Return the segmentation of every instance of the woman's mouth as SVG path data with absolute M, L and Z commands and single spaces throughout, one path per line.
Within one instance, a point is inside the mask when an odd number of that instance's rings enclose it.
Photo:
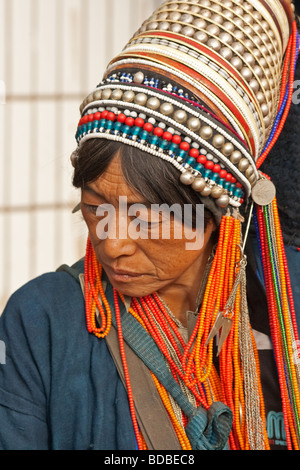
M 128 282 L 139 279 L 140 278 L 145 275 L 142 273 L 138 273 L 130 271 L 118 269 L 113 269 L 112 267 L 108 266 L 107 267 L 103 267 L 109 277 L 116 282 Z

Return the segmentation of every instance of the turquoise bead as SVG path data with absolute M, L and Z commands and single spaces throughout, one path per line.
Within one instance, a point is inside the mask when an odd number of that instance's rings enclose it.
M 177 151 L 178 147 L 178 145 L 173 143 L 171 143 L 169 147 L 169 150 L 173 153 L 175 153 Z
M 197 163 L 194 167 L 195 170 L 201 173 L 203 173 L 205 169 L 203 165 L 201 163 Z
M 150 144 L 153 145 L 157 145 L 158 141 L 159 143 L 159 138 L 156 136 L 152 136 L 150 140 Z
M 204 171 L 204 175 L 203 176 L 209 179 L 211 179 L 212 175 L 212 171 L 207 169 Z
M 125 125 L 122 130 L 122 133 L 128 135 L 130 132 L 130 128 L 131 130 L 130 126 L 127 126 Z
M 146 141 L 147 141 L 149 137 L 149 133 L 147 131 L 143 130 L 140 135 L 141 140 Z
M 177 152 L 177 156 L 183 158 L 185 158 L 187 156 L 187 152 L 181 149 Z
M 190 165 L 191 166 L 193 166 L 195 162 L 195 159 L 192 157 L 190 157 L 186 159 L 186 163 Z
M 137 136 L 140 132 L 141 128 L 137 126 L 133 128 L 131 134 Z
M 241 198 L 243 196 L 243 192 L 242 189 L 238 188 L 236 190 L 235 188 L 234 194 L 233 192 L 234 196 L 235 196 L 239 198 Z
M 122 127 L 122 123 L 118 122 L 115 122 L 114 124 L 114 128 L 116 131 L 120 131 Z
M 216 173 L 213 174 L 211 179 L 217 183 L 218 185 L 219 183 L 219 179 L 220 181 L 219 175 Z
M 159 147 L 164 150 L 168 148 L 169 144 L 170 143 L 166 140 L 162 140 L 159 144 Z

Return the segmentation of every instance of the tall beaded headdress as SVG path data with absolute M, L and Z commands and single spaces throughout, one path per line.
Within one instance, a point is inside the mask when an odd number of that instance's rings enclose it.
M 292 99 L 294 71 L 299 49 L 299 41 L 292 3 L 288 0 L 175 0 L 164 2 L 142 26 L 126 45 L 122 52 L 109 63 L 102 81 L 83 102 L 76 138 L 79 147 L 88 139 L 100 138 L 119 142 L 142 149 L 151 158 L 161 158 L 178 169 L 180 184 L 190 185 L 198 194 L 201 202 L 212 201 L 224 214 L 220 227 L 220 237 L 202 301 L 198 324 L 187 348 L 192 353 L 183 355 L 183 369 L 187 383 L 204 383 L 212 377 L 212 338 L 221 329 L 220 360 L 221 401 L 228 405 L 234 416 L 232 432 L 229 437 L 231 448 L 269 448 L 264 430 L 264 411 L 255 346 L 249 327 L 244 275 L 246 261 L 239 208 L 249 201 L 256 225 L 268 301 L 272 338 L 280 381 L 288 448 L 299 448 L 300 434 L 300 376 L 293 346 L 298 340 L 292 297 L 276 204 L 276 190 L 268 176 L 261 173 L 260 167 L 275 143 L 284 125 Z M 100 282 L 88 276 L 91 270 L 86 267 L 87 297 L 94 300 L 86 303 L 102 311 L 94 285 Z M 87 308 L 88 330 L 101 337 L 107 334 L 110 324 L 104 314 L 102 328 L 97 326 Z M 210 394 L 207 386 L 200 402 L 207 410 L 218 394 Z M 86 255 L 86 266 L 95 259 L 94 254 Z M 70 158 L 76 166 L 77 149 Z M 196 372 L 191 373 L 193 360 L 196 365 Z

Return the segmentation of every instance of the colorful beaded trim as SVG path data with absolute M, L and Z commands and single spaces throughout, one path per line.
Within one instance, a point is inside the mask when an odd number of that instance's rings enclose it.
M 181 171 L 181 182 L 192 187 L 204 196 L 212 195 L 219 206 L 225 207 L 229 204 L 238 208 L 251 191 L 251 187 L 258 179 L 256 167 L 247 147 L 233 131 L 222 124 L 198 102 L 191 101 L 192 96 L 182 96 L 184 90 L 167 87 L 167 91 L 153 86 L 162 86 L 158 79 L 148 78 L 141 72 L 127 73 L 123 72 L 112 75 L 102 82 L 96 90 L 87 97 L 81 107 L 82 117 L 79 122 L 76 138 L 78 145 L 89 138 L 98 137 L 124 142 L 168 161 Z

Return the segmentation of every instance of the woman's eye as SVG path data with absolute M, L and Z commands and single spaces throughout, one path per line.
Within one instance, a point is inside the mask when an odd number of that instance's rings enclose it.
M 97 211 L 97 210 L 99 206 L 97 205 L 84 204 L 84 206 L 88 212 L 92 213 L 92 214 L 96 215 Z

